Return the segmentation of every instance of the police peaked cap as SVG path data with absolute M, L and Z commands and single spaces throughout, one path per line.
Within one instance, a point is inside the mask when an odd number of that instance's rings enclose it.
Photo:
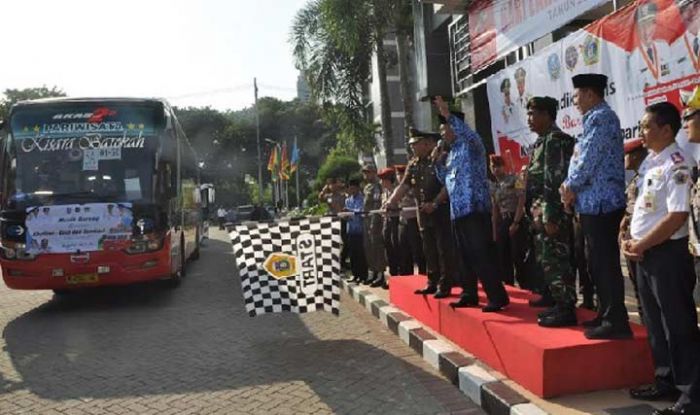
M 464 121 L 466 115 L 462 112 L 456 111 L 451 111 L 451 115 L 456 117 L 461 120 Z M 447 119 L 440 114 L 438 114 L 438 118 L 439 122 L 441 125 L 446 124 L 448 123 Z
M 533 97 L 528 101 L 527 105 L 527 109 L 534 109 L 538 110 L 545 111 L 551 115 L 555 119 L 557 114 L 558 108 L 558 101 L 554 98 L 547 96 L 543 97 Z
M 431 139 L 436 141 L 440 139 L 440 135 L 437 133 L 426 132 L 411 128 L 410 131 L 410 135 L 408 143 L 413 144 L 418 142 L 423 139 Z
M 608 80 L 607 76 L 600 74 L 581 74 L 573 77 L 572 80 L 574 88 L 596 88 L 605 89 Z
M 640 138 L 635 138 L 637 139 L 633 139 L 625 141 L 624 146 L 624 153 L 626 154 L 642 148 L 643 142 L 644 140 Z

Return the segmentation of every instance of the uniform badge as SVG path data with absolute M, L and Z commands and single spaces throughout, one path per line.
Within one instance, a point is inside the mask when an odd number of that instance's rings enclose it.
M 677 164 L 682 162 L 686 160 L 684 159 L 683 155 L 679 152 L 676 152 L 671 154 L 671 158 L 674 164 Z
M 561 72 L 561 64 L 559 56 L 557 53 L 553 53 L 548 57 L 547 62 L 548 70 L 551 80 L 555 80 L 559 79 Z
M 565 52 L 565 60 L 566 66 L 568 70 L 573 71 L 576 67 L 578 63 L 578 58 L 579 54 L 577 48 L 574 46 L 569 46 Z
M 585 41 L 583 45 L 583 54 L 584 64 L 587 66 L 593 65 L 598 63 L 600 59 L 600 39 L 592 36 L 588 36 Z
M 672 175 L 673 179 L 676 184 L 681 185 L 685 184 L 688 180 L 689 176 L 687 172 L 682 170 L 678 170 Z

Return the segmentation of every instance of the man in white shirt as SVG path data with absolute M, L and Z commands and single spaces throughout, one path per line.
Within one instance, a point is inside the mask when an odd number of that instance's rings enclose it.
M 220 206 L 217 211 L 217 217 L 219 225 L 219 229 L 222 230 L 224 229 L 224 225 L 227 212 L 226 209 L 225 210 L 223 206 Z
M 650 153 L 639 168 L 638 191 L 631 222 L 631 240 L 623 242 L 623 251 L 626 257 L 637 264 L 637 281 L 644 319 L 655 366 L 655 381 L 653 385 L 632 389 L 629 394 L 634 398 L 645 400 L 662 400 L 679 398 L 671 408 L 653 411 L 655 415 L 700 414 L 700 335 L 694 301 L 692 296 L 695 280 L 693 260 L 688 250 L 688 224 L 691 182 L 689 160 L 674 140 L 681 126 L 680 113 L 671 103 L 659 103 L 647 107 L 641 123 L 641 135 Z

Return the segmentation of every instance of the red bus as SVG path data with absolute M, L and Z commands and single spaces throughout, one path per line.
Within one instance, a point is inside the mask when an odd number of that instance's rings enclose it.
M 13 106 L 5 126 L 0 154 L 0 264 L 5 285 L 14 289 L 51 289 L 60 294 L 75 288 L 106 285 L 120 285 L 166 278 L 176 287 L 184 276 L 187 260 L 198 258 L 202 229 L 201 193 L 197 158 L 170 106 L 165 101 L 153 99 L 80 99 L 60 98 L 22 102 Z

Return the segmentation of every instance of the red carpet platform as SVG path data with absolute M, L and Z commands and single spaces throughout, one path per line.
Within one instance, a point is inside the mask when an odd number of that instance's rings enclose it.
M 542 310 L 529 307 L 527 302 L 534 294 L 516 288 L 508 287 L 511 303 L 507 309 L 499 313 L 482 313 L 479 308 L 451 309 L 448 303 L 456 300 L 459 290 L 455 289 L 452 298 L 437 300 L 429 296 L 414 295 L 414 290 L 424 287 L 426 283 L 425 276 L 393 277 L 390 284 L 390 300 L 396 306 L 449 339 L 484 362 L 537 395 L 545 398 L 568 394 L 627 387 L 651 382 L 653 378 L 653 366 L 644 327 L 633 324 L 634 339 L 621 341 L 587 340 L 583 334 L 583 327 L 548 329 L 537 326 L 537 313 Z M 579 321 L 591 320 L 596 313 L 580 309 L 578 313 Z M 482 291 L 479 297 L 483 306 L 487 302 Z

